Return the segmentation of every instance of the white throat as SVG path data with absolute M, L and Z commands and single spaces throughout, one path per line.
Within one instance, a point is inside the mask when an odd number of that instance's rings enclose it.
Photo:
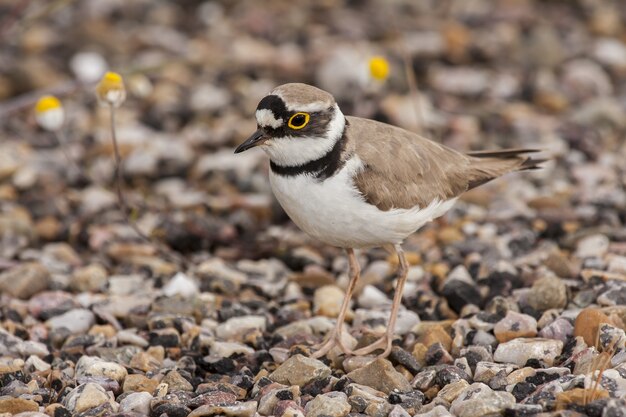
M 336 103 L 335 106 L 335 111 L 324 136 L 314 137 L 309 137 L 287 136 L 279 138 L 274 138 L 265 142 L 261 147 L 275 164 L 282 166 L 299 166 L 320 158 L 327 154 L 341 137 L 345 126 L 345 118 Z

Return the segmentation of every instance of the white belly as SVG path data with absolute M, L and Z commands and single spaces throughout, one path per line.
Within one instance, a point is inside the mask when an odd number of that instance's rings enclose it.
M 347 248 L 362 248 L 401 243 L 404 239 L 426 223 L 450 210 L 456 199 L 444 201 L 435 201 L 425 208 L 397 209 L 382 211 L 372 205 L 367 203 L 353 184 L 352 177 L 354 172 L 360 168 L 362 162 L 354 157 L 334 176 L 323 181 L 319 181 L 309 175 L 287 176 L 274 175 L 270 170 L 270 181 L 273 192 L 281 205 L 296 225 L 313 237 L 325 243 L 335 246 Z

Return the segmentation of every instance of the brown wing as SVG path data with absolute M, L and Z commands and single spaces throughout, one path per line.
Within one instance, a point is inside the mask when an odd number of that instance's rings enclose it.
M 382 210 L 397 208 L 425 207 L 436 199 L 444 201 L 458 196 L 469 189 L 491 180 L 508 172 L 535 167 L 534 160 L 518 155 L 533 150 L 498 151 L 472 155 L 466 155 L 410 132 L 393 126 L 370 120 L 347 116 L 349 127 L 347 133 L 350 147 L 356 151 L 365 167 L 354 178 L 355 185 L 369 202 Z

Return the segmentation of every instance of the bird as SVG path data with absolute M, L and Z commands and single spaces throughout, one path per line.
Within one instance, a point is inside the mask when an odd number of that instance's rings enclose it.
M 257 130 L 234 150 L 237 154 L 259 146 L 269 157 L 269 181 L 275 197 L 293 222 L 307 234 L 323 243 L 344 249 L 348 259 L 349 283 L 334 327 L 320 344 L 313 347 L 312 357 L 321 358 L 337 346 L 345 355 L 365 355 L 382 350 L 379 357 L 385 357 L 391 352 L 394 329 L 401 303 L 409 266 L 401 245 L 405 239 L 430 221 L 445 214 L 463 193 L 510 172 L 537 169 L 544 160 L 527 156 L 540 150 L 534 149 L 513 149 L 463 153 L 401 128 L 373 120 L 344 115 L 332 94 L 313 86 L 301 83 L 287 83 L 275 88 L 259 102 L 255 112 Z M 342 342 L 343 325 L 353 292 L 360 276 L 360 268 L 354 250 L 382 247 L 398 258 L 398 277 L 386 332 L 372 344 L 356 350 L 348 349 Z

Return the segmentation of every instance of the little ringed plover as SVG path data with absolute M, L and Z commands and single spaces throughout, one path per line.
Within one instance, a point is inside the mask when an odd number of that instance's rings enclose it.
M 383 349 L 382 357 L 389 354 L 408 267 L 401 245 L 404 239 L 428 222 L 442 215 L 451 208 L 461 194 L 509 172 L 536 169 L 543 160 L 529 158 L 526 154 L 538 151 L 534 149 L 518 149 L 464 154 L 397 127 L 371 120 L 344 115 L 331 94 L 310 85 L 293 83 L 279 86 L 260 101 L 256 110 L 257 131 L 235 149 L 235 154 L 258 146 L 270 157 L 270 185 L 277 199 L 294 223 L 311 236 L 325 243 L 345 249 L 349 260 L 349 283 L 335 327 L 325 342 L 318 346 L 314 356 L 321 357 L 337 345 L 344 353 L 361 355 Z M 397 255 L 399 262 L 398 278 L 386 334 L 371 345 L 352 351 L 342 344 L 342 326 L 360 271 L 353 249 L 382 247 Z

